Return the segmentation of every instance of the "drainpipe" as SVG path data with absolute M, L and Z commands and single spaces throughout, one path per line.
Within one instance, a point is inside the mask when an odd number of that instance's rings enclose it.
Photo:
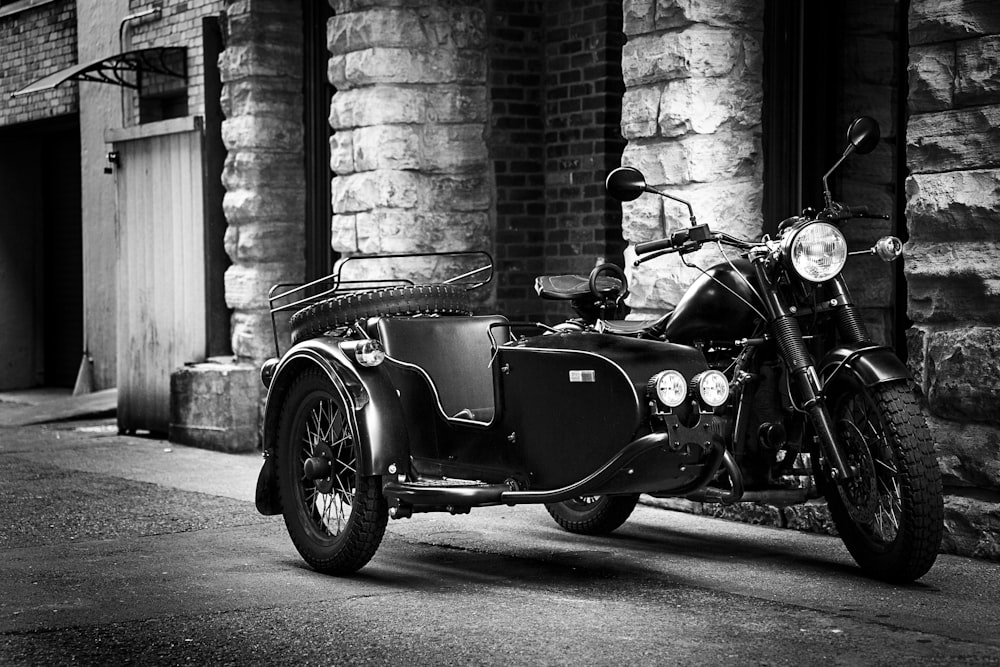
M 126 16 L 120 21 L 118 33 L 119 39 L 119 53 L 125 52 L 125 29 L 128 24 L 148 18 L 159 19 L 162 13 L 160 6 L 154 5 L 144 10 Z M 125 87 L 120 92 L 121 127 L 125 127 L 126 123 L 125 102 Z

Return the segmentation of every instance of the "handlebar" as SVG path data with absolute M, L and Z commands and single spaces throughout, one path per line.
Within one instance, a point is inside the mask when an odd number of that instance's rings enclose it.
M 697 249 L 702 243 L 712 240 L 714 236 L 706 223 L 680 229 L 675 231 L 667 238 L 636 244 L 635 249 L 637 256 L 663 250 L 682 250 L 686 248 Z
M 885 214 L 871 213 L 868 206 L 851 206 L 839 203 L 835 203 L 832 207 L 824 209 L 816 218 L 833 221 L 837 221 L 858 218 L 883 219 L 888 220 L 890 216 Z

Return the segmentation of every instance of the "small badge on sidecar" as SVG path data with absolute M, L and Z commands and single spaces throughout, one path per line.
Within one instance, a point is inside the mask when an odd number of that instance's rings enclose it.
M 569 370 L 569 381 L 572 383 L 592 383 L 596 382 L 596 375 L 594 370 Z

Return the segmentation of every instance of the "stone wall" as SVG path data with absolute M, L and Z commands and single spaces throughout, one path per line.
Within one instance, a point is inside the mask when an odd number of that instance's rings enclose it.
M 737 2 L 681 0 L 625 0 L 624 5 L 624 30 L 628 40 L 621 57 L 625 86 L 622 128 L 628 142 L 621 163 L 641 169 L 650 184 L 692 202 L 696 216 L 716 229 L 746 237 L 759 235 L 762 227 L 762 165 L 761 136 L 763 3 L 751 0 Z M 682 266 L 675 255 L 630 270 L 632 312 L 659 314 L 667 304 L 675 303 L 698 273 Z M 623 205 L 623 234 L 631 244 L 661 237 L 664 223 L 671 229 L 689 224 L 687 210 L 675 203 L 651 195 Z M 700 252 L 696 260 L 705 267 L 715 262 L 710 251 Z M 630 248 L 625 257 L 634 257 Z
M 222 178 L 226 191 L 222 202 L 227 222 L 224 247 L 232 262 L 225 275 L 226 305 L 232 309 L 232 351 L 238 360 L 259 362 L 273 354 L 273 341 L 266 294 L 273 283 L 302 281 L 304 272 L 304 224 L 305 198 L 302 77 L 303 66 L 301 5 L 277 0 L 229 0 L 226 4 L 226 46 L 219 63 L 222 85 L 223 139 L 227 152 Z
M 947 486 L 945 550 L 1000 559 L 1000 338 L 1000 228 L 996 220 L 1000 202 L 1000 4 L 989 0 L 913 0 L 910 11 L 909 120 L 907 128 L 907 160 L 911 175 L 906 180 L 906 211 L 910 235 L 905 266 L 909 289 L 909 315 L 915 323 L 909 337 L 910 359 L 922 389 Z
M 493 249 L 492 191 L 485 136 L 488 112 L 486 83 L 487 69 L 484 2 L 473 0 L 442 3 L 425 0 L 337 0 L 332 3 L 335 15 L 329 24 L 330 80 L 336 87 L 331 109 L 331 164 L 333 171 L 333 247 L 342 254 L 358 254 Z M 445 277 L 428 266 L 397 263 L 362 268 L 351 275 L 352 279 L 381 278 L 391 273 L 416 275 L 421 280 Z
M 64 84 L 52 90 L 11 99 L 10 94 L 41 78 L 76 64 L 77 36 L 76 2 L 57 2 L 29 8 L 15 13 L 8 11 L 0 13 L 0 45 L 3 54 L 0 66 L 0 126 L 4 126 L 74 113 L 78 112 L 78 89 L 75 83 Z

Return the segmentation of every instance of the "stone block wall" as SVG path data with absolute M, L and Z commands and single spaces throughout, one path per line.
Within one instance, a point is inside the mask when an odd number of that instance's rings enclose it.
M 649 184 L 691 201 L 698 220 L 720 230 L 746 237 L 759 235 L 762 228 L 762 161 L 761 139 L 763 3 L 751 0 L 737 2 L 681 0 L 625 0 L 624 5 L 624 30 L 628 40 L 623 49 L 622 64 L 625 87 L 622 128 L 628 142 L 621 163 L 641 169 Z M 660 314 L 668 304 L 675 303 L 698 273 L 682 266 L 675 255 L 630 268 L 631 304 L 634 313 Z M 662 237 L 664 224 L 671 229 L 689 224 L 687 209 L 653 195 L 623 205 L 623 235 L 631 244 Z M 702 251 L 695 260 L 704 267 L 715 261 L 710 251 Z M 635 257 L 629 248 L 625 258 Z
M 55 89 L 11 99 L 11 94 L 38 79 L 76 64 L 77 36 L 76 2 L 56 2 L 28 8 L 14 13 L 0 12 L 0 100 L 0 126 L 4 126 L 74 113 L 78 113 L 78 89 L 75 83 L 65 83 Z
M 1000 202 L 1000 3 L 984 0 L 912 0 L 909 17 L 909 117 L 907 132 L 906 214 L 910 230 L 905 268 L 909 289 L 909 317 L 915 321 L 909 337 L 910 360 L 922 388 L 949 495 L 946 504 L 946 551 L 1000 559 L 1000 302 L 1000 226 L 996 223 Z
M 330 79 L 337 89 L 332 101 L 330 123 L 334 131 L 331 141 L 333 216 L 332 237 L 334 250 L 347 255 L 358 254 L 492 249 L 493 236 L 491 179 L 486 146 L 487 97 L 486 16 L 484 2 L 476 0 L 444 3 L 416 0 L 339 0 L 332 3 L 335 14 L 329 25 Z M 362 267 L 350 276 L 357 279 L 382 278 L 391 273 L 414 275 L 419 281 L 447 277 L 425 265 L 394 264 Z
M 274 349 L 266 293 L 273 283 L 302 281 L 304 273 L 304 241 L 305 181 L 304 174 L 302 70 L 303 66 L 301 5 L 277 0 L 226 0 L 226 46 L 219 63 L 222 85 L 223 139 L 227 152 L 222 179 L 226 191 L 222 202 L 227 222 L 225 249 L 232 262 L 225 275 L 225 302 L 232 310 L 232 349 L 236 359 L 258 362 L 272 355 Z

